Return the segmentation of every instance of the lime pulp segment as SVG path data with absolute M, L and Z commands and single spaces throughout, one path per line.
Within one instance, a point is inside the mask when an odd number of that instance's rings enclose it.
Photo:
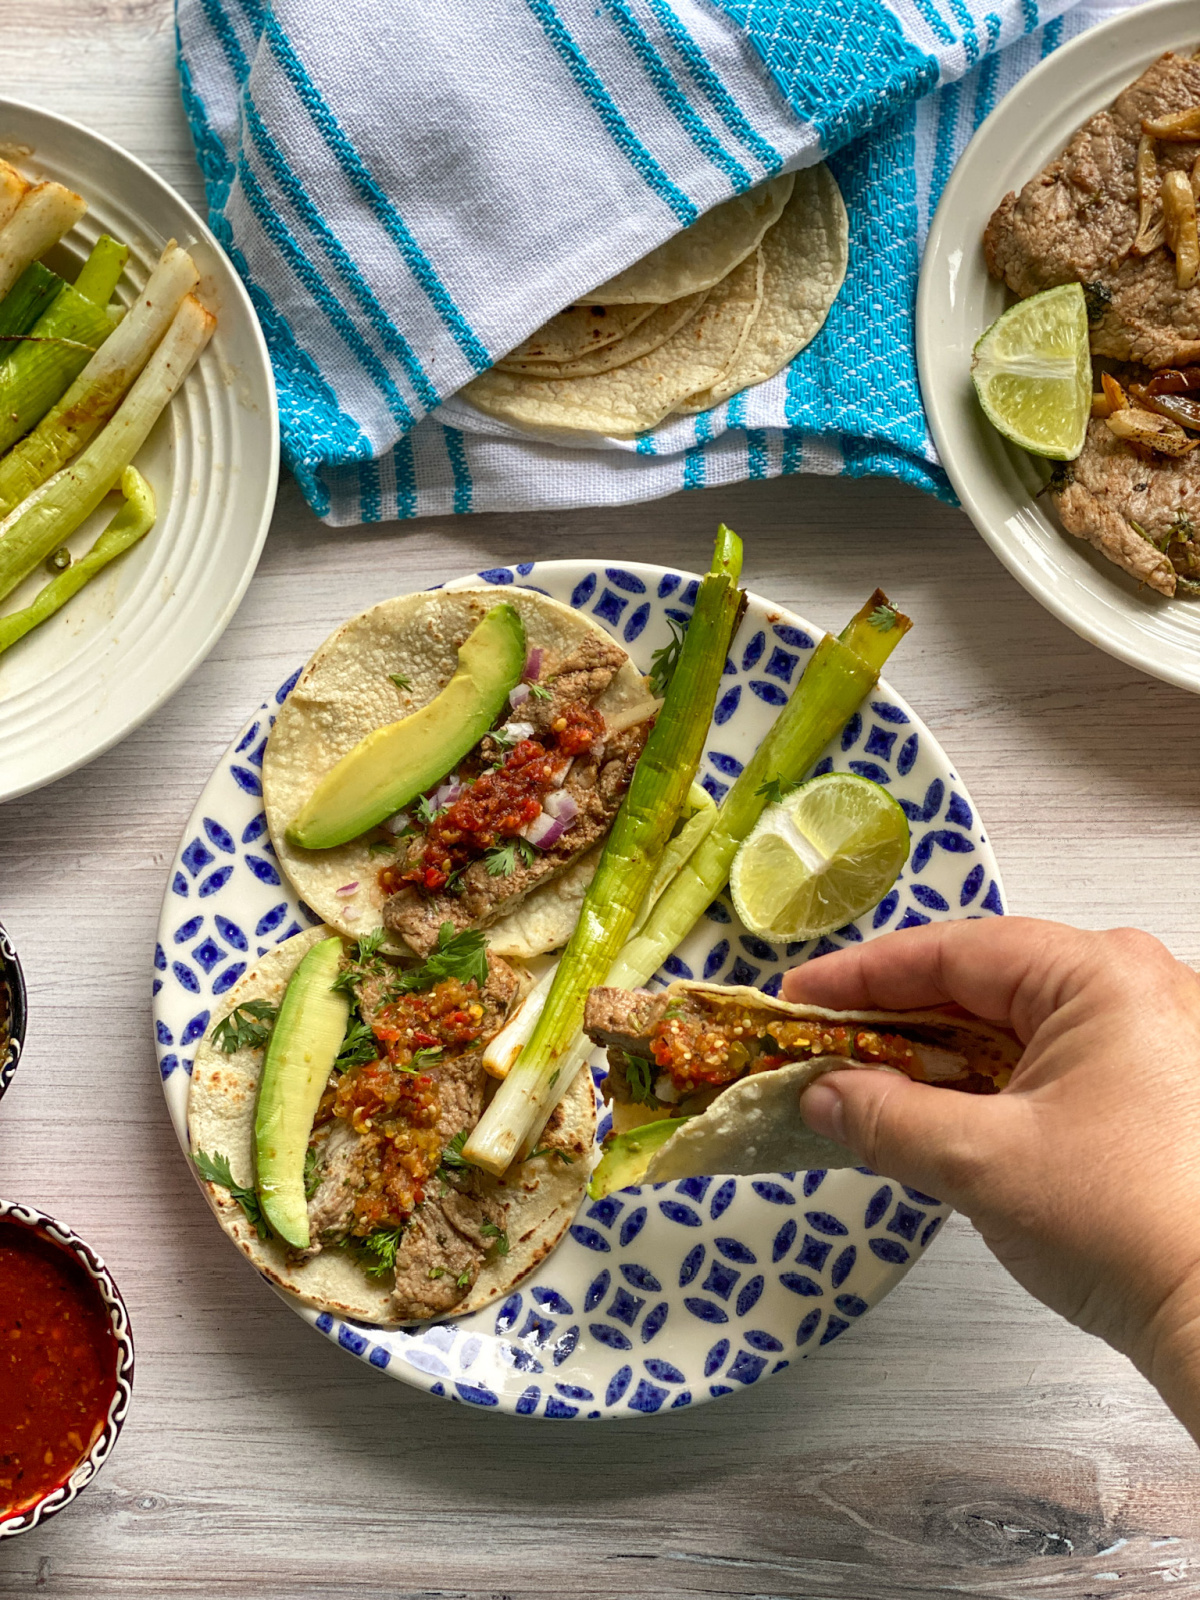
M 978 398 L 987 417 L 1004 436 L 1026 449 L 1052 459 L 1072 460 L 1082 451 L 1091 410 L 1092 378 L 1086 305 L 1082 287 L 1075 282 L 1035 294 L 1011 307 L 978 339 L 972 361 L 972 375 Z

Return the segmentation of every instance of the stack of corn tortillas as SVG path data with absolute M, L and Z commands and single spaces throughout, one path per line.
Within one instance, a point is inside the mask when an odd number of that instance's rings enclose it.
M 817 334 L 841 287 L 847 264 L 847 218 L 840 190 L 824 165 L 774 179 L 711 210 L 641 260 L 565 309 L 460 393 L 490 416 L 541 433 L 584 433 L 629 438 L 672 415 L 702 412 L 781 371 Z

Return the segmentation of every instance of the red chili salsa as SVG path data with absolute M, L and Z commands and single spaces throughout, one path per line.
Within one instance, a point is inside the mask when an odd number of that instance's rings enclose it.
M 540 737 L 520 740 L 498 765 L 475 776 L 457 800 L 426 824 L 421 849 L 411 850 L 404 860 L 384 867 L 377 876 L 381 888 L 389 895 L 408 883 L 431 895 L 443 889 L 453 874 L 482 856 L 501 840 L 515 837 L 541 814 L 545 797 L 554 786 L 565 763 L 591 750 L 604 731 L 604 716 L 584 701 L 568 703 Z
M 34 1502 L 65 1481 L 88 1453 L 104 1426 L 116 1388 L 117 1348 L 106 1309 L 82 1267 L 66 1252 L 23 1226 L 0 1220 L 0 1515 Z

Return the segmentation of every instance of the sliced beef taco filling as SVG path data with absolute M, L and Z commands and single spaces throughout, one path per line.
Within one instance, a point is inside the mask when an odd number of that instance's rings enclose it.
M 608 1101 L 690 1116 L 707 1108 L 724 1087 L 740 1079 L 795 1063 L 830 1057 L 900 1070 L 915 1080 L 974 1093 L 996 1093 L 1009 1079 L 1011 1066 L 973 1048 L 967 1032 L 948 1017 L 945 1024 L 861 1021 L 818 1014 L 803 1017 L 779 1003 L 759 1005 L 738 995 L 674 986 L 658 994 L 599 988 L 590 993 L 584 1026 L 592 1039 L 609 1047 L 609 1073 L 602 1090 Z
M 477 1173 L 462 1163 L 456 1151 L 482 1111 L 487 1080 L 480 1052 L 499 1029 L 521 988 L 516 972 L 496 957 L 489 961 L 486 982 L 448 977 L 421 991 L 406 990 L 402 971 L 373 956 L 346 968 L 357 1014 L 318 1111 L 309 1147 L 311 1245 L 303 1260 L 337 1244 L 359 1248 L 369 1271 L 395 1270 L 394 1313 L 401 1317 L 422 1317 L 448 1310 L 466 1296 L 483 1266 L 504 1244 L 504 1209 L 484 1188 Z
M 610 726 L 594 703 L 626 659 L 624 651 L 598 636 L 588 636 L 575 651 L 540 670 L 503 725 L 489 733 L 446 781 L 425 796 L 412 813 L 401 856 L 380 869 L 377 882 L 388 896 L 383 913 L 385 927 L 422 955 L 431 948 L 443 921 L 458 929 L 489 926 L 540 885 L 561 873 L 608 834 L 653 721 L 651 716 L 621 727 Z

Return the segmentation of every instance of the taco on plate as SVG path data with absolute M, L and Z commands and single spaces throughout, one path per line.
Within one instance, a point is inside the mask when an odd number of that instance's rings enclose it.
M 486 587 L 414 594 L 383 602 L 343 625 L 316 651 L 285 702 L 268 739 L 263 764 L 264 807 L 277 858 L 302 899 L 346 938 L 384 922 L 392 953 L 426 955 L 447 920 L 456 930 L 484 928 L 493 953 L 523 960 L 566 943 L 658 706 L 624 650 L 593 620 L 533 590 Z
M 612 1107 L 613 1130 L 592 1185 L 593 1196 L 643 1181 L 665 1181 L 718 1173 L 746 1174 L 857 1166 L 852 1152 L 810 1131 L 797 1110 L 800 1095 L 822 1072 L 850 1068 L 899 1070 L 915 1080 L 973 1093 L 995 1093 L 1006 1085 L 1023 1049 L 1007 1031 L 953 1010 L 840 1012 L 778 1000 L 754 988 L 679 981 L 658 992 L 595 987 L 588 996 L 584 1028 L 593 1042 L 607 1047 L 609 1070 L 602 1091 Z
M 535 1155 L 497 1180 L 462 1161 L 461 1148 L 495 1085 L 482 1067 L 481 1052 L 527 984 L 526 974 L 486 951 L 480 934 L 457 935 L 447 925 L 427 962 L 404 970 L 379 956 L 375 937 L 349 947 L 327 926 L 296 935 L 265 956 L 232 990 L 197 1050 L 189 1092 L 188 1139 L 209 1199 L 225 1231 L 270 1282 L 322 1310 L 377 1323 L 400 1323 L 472 1311 L 507 1292 L 553 1249 L 570 1222 L 585 1188 L 595 1128 L 595 1100 L 589 1074 L 581 1074 L 547 1126 Z M 299 1203 L 289 1213 L 289 1188 Z

